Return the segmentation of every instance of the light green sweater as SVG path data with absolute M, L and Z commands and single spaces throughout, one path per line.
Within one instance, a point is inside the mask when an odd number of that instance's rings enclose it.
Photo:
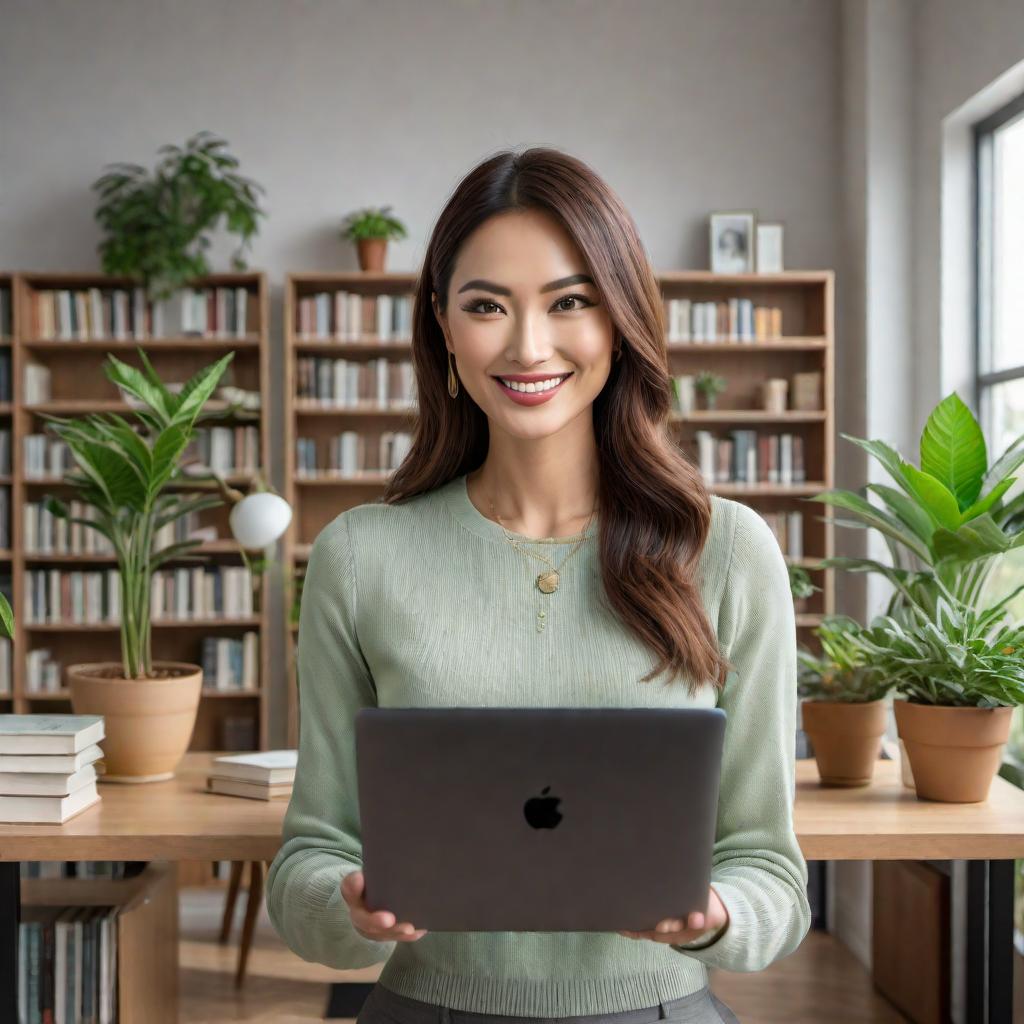
M 784 557 L 764 518 L 744 504 L 714 494 L 711 529 L 697 569 L 702 596 L 722 649 L 735 665 L 720 699 L 710 683 L 691 701 L 683 681 L 637 680 L 655 665 L 655 655 L 603 605 L 594 522 L 588 539 L 564 567 L 558 591 L 544 596 L 533 583 L 542 564 L 509 546 L 500 526 L 480 513 L 468 498 L 464 475 L 401 505 L 363 504 L 337 515 L 314 539 L 302 593 L 297 658 L 300 687 L 300 737 L 295 784 L 283 824 L 283 843 L 269 870 L 266 897 L 271 922 L 288 946 L 304 959 L 347 970 L 386 961 L 379 977 L 382 986 L 409 997 L 462 1010 L 520 1016 L 573 1016 L 646 1007 L 694 992 L 708 984 L 708 967 L 755 972 L 796 950 L 808 930 L 807 867 L 792 827 L 796 715 L 796 644 L 794 611 Z M 722 707 L 727 715 L 711 882 L 730 914 L 729 926 L 710 945 L 704 936 L 684 947 L 603 932 L 428 932 L 415 942 L 373 942 L 354 931 L 339 885 L 346 872 L 362 867 L 353 722 L 357 709 L 370 706 L 509 706 Z M 539 547 L 557 566 L 572 541 Z

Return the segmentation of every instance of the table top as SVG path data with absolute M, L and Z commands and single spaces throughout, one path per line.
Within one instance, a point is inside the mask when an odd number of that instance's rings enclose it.
M 218 752 L 189 752 L 183 759 L 173 780 L 145 784 L 99 783 L 101 801 L 60 825 L 0 824 L 0 861 L 31 860 L 272 860 L 280 845 L 282 821 L 289 799 L 265 801 L 205 792 L 205 778 Z M 814 758 L 796 760 L 795 829 L 806 860 L 885 859 L 968 859 L 1024 857 L 1024 791 L 996 775 L 986 802 L 957 804 L 921 800 L 900 782 L 899 760 L 877 760 L 871 786 L 851 788 L 821 787 Z

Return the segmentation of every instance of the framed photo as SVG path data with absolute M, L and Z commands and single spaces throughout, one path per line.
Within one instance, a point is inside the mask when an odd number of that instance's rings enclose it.
M 762 273 L 779 272 L 783 270 L 783 224 L 770 223 L 757 224 L 756 235 L 756 254 L 757 272 Z
M 710 262 L 712 273 L 745 273 L 754 271 L 755 217 L 753 211 L 721 211 L 710 214 Z

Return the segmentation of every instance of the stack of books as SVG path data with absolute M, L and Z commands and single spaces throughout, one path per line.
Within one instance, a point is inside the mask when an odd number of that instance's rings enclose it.
M 0 714 L 0 822 L 60 824 L 97 803 L 101 798 L 97 790 L 97 777 L 103 768 L 94 764 L 103 757 L 99 743 L 105 736 L 103 715 L 47 714 Z
M 220 756 L 214 758 L 211 774 L 207 776 L 207 792 L 266 800 L 289 797 L 292 791 L 297 760 L 297 749 L 284 749 Z

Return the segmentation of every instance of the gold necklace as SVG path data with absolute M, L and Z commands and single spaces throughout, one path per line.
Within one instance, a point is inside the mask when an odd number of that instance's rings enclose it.
M 596 503 L 592 510 L 580 538 L 572 549 L 556 567 L 546 556 L 527 549 L 512 537 L 496 511 L 493 500 L 489 499 L 490 507 L 493 515 L 503 529 L 506 541 L 522 553 L 536 557 L 548 565 L 549 569 L 538 574 L 535 581 L 537 588 L 545 594 L 551 594 L 558 588 L 560 581 L 560 570 L 565 564 L 579 549 L 587 538 L 586 530 L 589 526 L 596 508 Z M 547 542 L 553 542 L 555 538 L 547 538 Z

